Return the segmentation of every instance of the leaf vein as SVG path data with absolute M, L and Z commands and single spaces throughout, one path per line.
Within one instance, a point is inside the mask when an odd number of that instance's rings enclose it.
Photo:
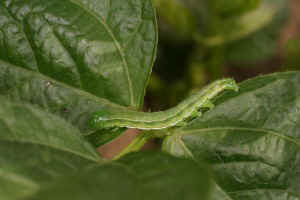
M 293 143 L 299 147 L 300 147 L 300 142 L 299 142 L 292 138 L 288 136 L 281 135 L 281 134 L 276 132 L 272 130 L 270 130 L 259 128 L 253 128 L 235 127 L 217 127 L 215 128 L 208 128 L 198 129 L 194 130 L 186 131 L 181 132 L 182 135 L 188 134 L 192 134 L 200 132 L 214 131 L 223 130 L 238 130 L 245 131 L 260 132 L 264 132 L 271 135 L 275 136 L 284 140 L 286 140 Z
M 35 62 L 37 66 L 37 71 L 39 71 L 40 73 L 39 67 L 40 69 L 39 64 L 37 60 L 37 57 L 36 52 L 34 46 L 30 40 L 28 35 L 24 29 L 24 27 L 19 24 L 19 21 L 13 14 L 10 10 L 10 9 L 5 6 L 3 6 L 7 11 L 7 12 L 12 18 L 13 19 L 17 22 L 16 24 L 24 34 L 24 39 L 26 40 L 30 47 L 33 55 L 33 57 L 35 60 Z
M 74 151 L 70 150 L 70 149 L 58 147 L 50 144 L 42 143 L 41 142 L 20 140 L 19 141 L 15 140 L 6 139 L 2 138 L 0 138 L 0 141 L 7 142 L 15 143 L 28 144 L 44 146 L 50 148 L 48 149 L 52 148 L 57 150 L 62 151 L 73 154 L 74 155 L 79 156 L 87 160 L 94 161 L 94 162 L 98 162 L 99 160 L 96 159 L 85 155 L 81 153 Z
M 61 45 L 66 52 L 68 52 L 68 53 L 70 57 L 73 61 L 75 65 L 76 68 L 75 68 L 77 72 L 77 74 L 79 77 L 79 87 L 82 88 L 83 88 L 83 83 L 80 71 L 79 72 L 79 67 L 77 63 L 73 54 L 68 51 L 68 47 L 66 46 L 65 46 L 64 42 L 63 42 L 61 37 L 59 36 L 55 30 L 53 30 L 53 34 L 57 40 Z
M 130 105 L 133 106 L 134 106 L 134 101 L 133 90 L 132 81 L 130 77 L 129 71 L 129 67 L 126 59 L 124 51 L 116 37 L 113 32 L 104 20 L 100 15 L 98 16 L 91 11 L 79 2 L 76 0 L 68 0 L 72 3 L 76 5 L 88 13 L 103 25 L 105 29 L 114 42 L 115 45 L 120 55 L 122 60 L 125 73 L 127 78 L 129 94 L 130 96 Z

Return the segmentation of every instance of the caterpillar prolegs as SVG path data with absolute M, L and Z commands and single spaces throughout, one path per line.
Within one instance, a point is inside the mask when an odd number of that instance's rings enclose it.
M 112 112 L 102 111 L 95 112 L 92 116 L 90 123 L 93 128 L 100 129 L 119 127 L 134 128 L 146 130 L 161 129 L 167 128 L 171 127 L 176 126 L 189 120 L 190 119 L 201 115 L 201 111 L 198 109 L 205 108 L 209 108 L 209 109 L 213 107 L 211 100 L 219 94 L 225 90 L 231 90 L 238 91 L 238 86 L 233 79 L 228 78 L 226 79 L 218 80 L 210 84 L 181 102 L 176 106 L 165 111 L 153 112 L 149 113 L 129 110 L 117 110 L 117 109 Z

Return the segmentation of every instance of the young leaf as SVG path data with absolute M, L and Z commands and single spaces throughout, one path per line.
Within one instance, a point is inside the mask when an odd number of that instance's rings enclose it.
M 300 199 L 299 187 L 300 145 L 300 135 L 298 130 L 300 126 L 300 93 L 298 89 L 300 82 L 300 72 L 290 72 L 288 73 L 280 73 L 259 77 L 246 81 L 241 84 L 239 93 L 228 93 L 217 99 L 215 109 L 206 113 L 200 118 L 191 123 L 186 127 L 177 130 L 164 140 L 163 150 L 174 155 L 188 157 L 198 161 L 204 160 L 210 163 L 213 167 L 216 174 L 215 178 L 216 184 L 213 194 L 213 199 L 217 200 L 222 199 L 242 200 L 255 199 L 259 200 L 266 199 Z

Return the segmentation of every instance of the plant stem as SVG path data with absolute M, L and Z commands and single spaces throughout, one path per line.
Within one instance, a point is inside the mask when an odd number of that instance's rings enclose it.
M 113 158 L 113 160 L 117 160 L 118 159 L 126 154 L 133 152 L 139 151 L 146 143 L 149 139 L 153 138 L 153 135 L 148 133 L 149 132 L 143 132 L 141 133 L 125 148 L 117 155 Z
M 118 159 L 126 154 L 133 152 L 139 151 L 150 139 L 155 138 L 163 138 L 168 135 L 172 133 L 169 131 L 173 129 L 172 128 L 161 131 L 163 130 L 150 130 L 144 131 L 138 135 L 137 136 L 134 140 L 117 155 L 113 158 L 113 160 L 117 160 Z

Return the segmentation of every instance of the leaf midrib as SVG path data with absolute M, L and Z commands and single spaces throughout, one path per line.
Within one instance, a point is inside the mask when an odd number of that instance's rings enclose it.
M 126 74 L 128 84 L 128 88 L 130 97 L 130 104 L 131 106 L 135 106 L 134 101 L 133 90 L 132 81 L 130 77 L 128 64 L 125 58 L 125 54 L 119 42 L 116 38 L 113 32 L 110 28 L 105 22 L 103 18 L 99 15 L 99 16 L 95 14 L 79 2 L 76 0 L 69 0 L 70 2 L 79 7 L 85 11 L 102 24 L 105 29 L 108 33 L 109 35 L 112 39 L 121 57 L 123 63 L 123 67 Z

